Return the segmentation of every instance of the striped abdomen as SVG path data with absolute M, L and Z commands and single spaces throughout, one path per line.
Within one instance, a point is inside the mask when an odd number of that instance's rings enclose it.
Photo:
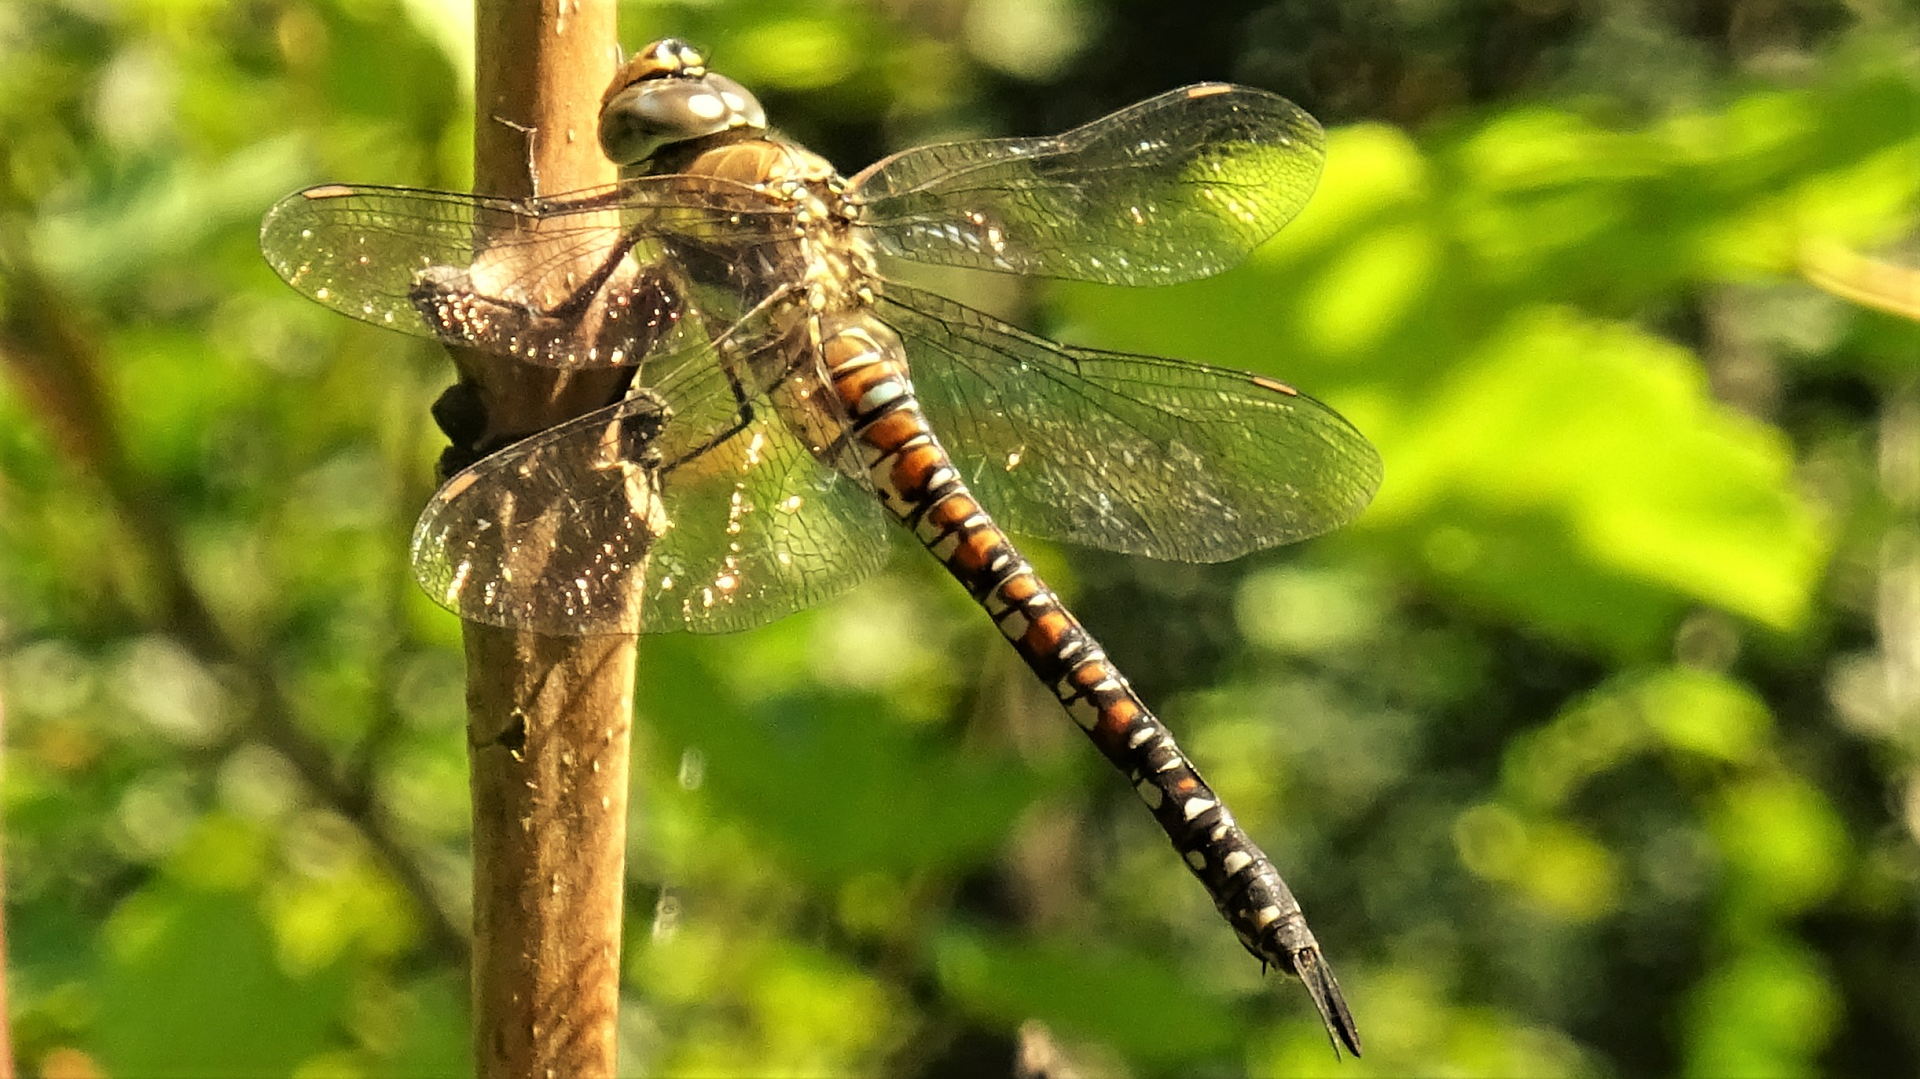
M 1194 875 L 1199 878 L 1246 948 L 1258 958 L 1302 979 L 1328 1025 L 1357 1055 L 1359 1042 L 1343 998 L 1294 897 L 1268 858 L 1241 828 L 1176 744 L 1172 734 L 1140 699 L 1093 638 L 1037 575 L 970 493 L 916 404 L 899 340 L 879 322 L 854 314 L 823 331 L 823 359 L 850 424 L 855 447 L 887 509 L 907 525 L 995 620 L 1004 635 L 1109 761 L 1126 774 Z

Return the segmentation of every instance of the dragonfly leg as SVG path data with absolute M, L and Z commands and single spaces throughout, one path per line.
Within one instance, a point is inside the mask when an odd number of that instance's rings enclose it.
M 701 443 L 659 466 L 666 472 L 697 458 L 746 430 L 757 418 L 754 394 L 742 376 L 742 370 L 754 370 L 755 362 L 804 350 L 781 349 L 779 340 L 770 343 L 763 339 L 770 317 L 799 290 L 792 284 L 784 284 L 773 290 L 730 326 L 713 326 L 704 313 L 696 311 L 719 358 L 719 366 L 736 404 L 733 422 Z M 780 371 L 764 379 L 756 369 L 754 377 L 765 393 L 772 394 L 788 382 L 805 361 L 788 360 Z
M 727 383 L 736 403 L 733 422 L 698 445 L 679 454 L 671 460 L 662 462 L 658 467 L 663 475 L 707 453 L 747 429 L 756 419 L 756 410 L 751 397 L 732 363 L 722 362 L 721 367 Z

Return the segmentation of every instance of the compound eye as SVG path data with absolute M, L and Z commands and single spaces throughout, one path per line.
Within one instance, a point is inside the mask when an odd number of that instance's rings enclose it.
M 710 73 L 695 77 L 644 78 L 608 95 L 602 107 L 598 133 L 603 150 L 613 161 L 624 166 L 641 163 L 669 144 L 703 137 L 738 128 L 764 132 L 766 125 L 764 111 L 755 98 L 734 80 Z

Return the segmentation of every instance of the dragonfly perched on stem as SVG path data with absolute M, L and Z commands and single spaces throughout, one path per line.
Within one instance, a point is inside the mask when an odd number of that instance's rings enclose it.
M 1009 531 L 1162 559 L 1216 562 L 1338 528 L 1363 510 L 1380 481 L 1380 460 L 1365 438 L 1331 409 L 1270 378 L 1200 364 L 1061 345 L 880 274 L 884 258 L 1136 286 L 1192 280 L 1232 267 L 1297 213 L 1318 181 L 1323 133 L 1308 114 L 1270 92 L 1206 83 L 1163 94 L 1056 137 L 961 142 L 907 149 L 845 180 L 823 159 L 770 133 L 759 102 L 682 41 L 652 44 L 623 67 L 602 101 L 600 143 L 628 177 L 605 188 L 520 200 L 399 188 L 324 185 L 287 197 L 266 215 L 261 246 L 277 273 L 309 297 L 368 322 L 545 366 L 629 371 L 626 389 L 603 409 L 496 449 L 450 478 L 425 510 L 413 539 L 414 572 L 433 598 L 468 620 L 553 634 L 736 630 L 762 624 L 841 592 L 877 568 L 888 553 L 886 517 L 904 524 L 961 583 L 1104 755 L 1125 774 L 1251 954 L 1303 981 L 1335 1044 L 1358 1055 L 1361 1042 L 1342 993 L 1288 886 L 1094 639 L 1018 552 Z

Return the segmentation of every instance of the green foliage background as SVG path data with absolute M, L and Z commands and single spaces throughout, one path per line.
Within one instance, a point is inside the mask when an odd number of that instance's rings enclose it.
M 649 640 L 642 657 L 622 1051 L 632 1074 L 1001 1075 L 1018 1048 L 1055 1047 L 1086 1072 L 1143 1075 L 1896 1075 L 1920 1071 L 1920 326 L 1809 284 L 1918 309 L 1920 194 L 1920 17 L 1902 0 L 1533 0 L 1175 5 L 1138 1 L 631 3 L 628 46 L 671 32 L 703 43 L 792 132 L 852 170 L 893 148 L 942 136 L 1053 132 L 1185 81 L 1224 77 L 1285 92 L 1330 126 L 1330 165 L 1313 204 L 1243 270 L 1165 291 L 1048 287 L 996 298 L 1066 340 L 1224 362 L 1287 379 L 1339 407 L 1378 443 L 1388 474 L 1375 507 L 1345 534 L 1217 567 L 1169 566 L 1038 545 L 1032 551 L 1294 883 L 1361 1022 L 1368 1056 L 1336 1066 L 1301 993 L 1259 973 L 1132 800 L 932 561 L 905 549 L 884 577 L 831 605 L 739 637 Z M 469 35 L 457 4 L 435 0 L 16 0 L 0 9 L 0 646 L 10 1003 L 19 1059 L 34 1074 L 413 1076 L 463 1072 L 466 800 L 458 625 L 413 590 L 403 554 L 440 442 L 426 415 L 449 370 L 431 348 L 337 318 L 283 288 L 254 250 L 258 216 L 277 195 L 321 179 L 460 187 L 467 179 Z

